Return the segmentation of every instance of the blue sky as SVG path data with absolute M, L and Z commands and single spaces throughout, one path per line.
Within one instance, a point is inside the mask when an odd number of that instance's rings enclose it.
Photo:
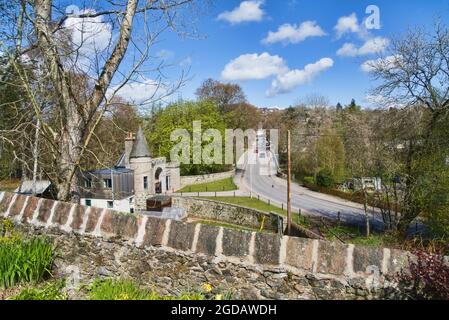
M 194 98 L 195 89 L 207 78 L 237 83 L 242 86 L 250 103 L 260 107 L 286 107 L 311 94 L 320 94 L 328 97 L 332 104 L 339 102 L 347 105 L 353 97 L 362 105 L 368 105 L 365 99 L 374 84 L 361 66 L 365 61 L 376 58 L 379 53 L 388 56 L 388 40 L 402 34 L 410 27 L 417 25 L 431 26 L 438 17 L 443 21 L 449 21 L 449 0 L 396 0 L 392 1 L 336 0 L 221 0 L 217 0 L 209 12 L 200 16 L 200 20 L 195 26 L 203 39 L 185 39 L 170 33 L 163 34 L 154 50 L 171 62 L 183 61 L 183 67 L 190 66 L 190 81 L 185 84 L 180 93 L 184 99 Z M 364 12 L 369 5 L 376 5 L 380 11 L 380 29 L 365 30 L 364 21 L 369 15 Z M 179 65 L 166 72 L 169 80 L 175 80 L 180 71 Z

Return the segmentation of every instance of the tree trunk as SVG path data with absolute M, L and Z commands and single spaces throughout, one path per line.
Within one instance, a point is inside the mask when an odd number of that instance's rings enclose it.
M 127 50 L 131 38 L 133 21 L 139 0 L 128 0 L 125 13 L 120 28 L 120 34 L 114 49 L 106 62 L 98 79 L 95 84 L 91 97 L 82 105 L 78 104 L 77 100 L 72 91 L 71 86 L 70 74 L 65 70 L 58 51 L 58 43 L 53 40 L 54 23 L 51 21 L 53 0 L 34 0 L 34 9 L 36 18 L 34 23 L 39 49 L 47 68 L 53 84 L 62 116 L 59 147 L 60 158 L 56 161 L 58 175 L 57 179 L 58 199 L 64 201 L 80 202 L 80 164 L 85 148 L 89 142 L 90 135 L 86 130 L 94 130 L 96 124 L 95 120 L 98 109 L 104 100 L 108 88 Z
M 61 139 L 60 148 L 61 158 L 60 165 L 61 169 L 60 178 L 60 183 L 58 187 L 58 199 L 64 201 L 70 201 L 76 203 L 80 203 L 80 169 L 79 167 L 82 155 L 82 149 L 84 137 L 84 133 L 82 120 L 74 105 L 69 108 L 66 126 Z

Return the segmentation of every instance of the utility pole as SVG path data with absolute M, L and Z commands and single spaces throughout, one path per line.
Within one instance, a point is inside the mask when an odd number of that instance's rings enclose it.
M 287 234 L 291 236 L 291 224 L 292 220 L 291 213 L 291 133 L 289 129 L 287 132 L 287 155 L 288 159 L 287 178 L 287 220 L 288 218 L 287 225 Z
M 366 232 L 366 237 L 369 237 L 370 235 L 370 225 L 368 211 L 367 190 L 365 185 L 363 186 L 364 200 L 364 208 L 365 214 Z M 362 183 L 364 183 L 363 180 Z
M 114 186 L 114 177 L 113 168 L 111 168 L 111 195 L 113 204 L 113 206 L 115 201 Z

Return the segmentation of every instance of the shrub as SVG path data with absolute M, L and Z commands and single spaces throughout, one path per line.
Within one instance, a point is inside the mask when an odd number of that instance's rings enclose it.
M 204 284 L 202 288 L 198 290 L 188 290 L 176 296 L 162 296 L 152 289 L 152 291 L 142 288 L 132 281 L 123 279 L 96 279 L 88 289 L 89 291 L 88 295 L 91 300 L 190 300 L 204 300 L 208 299 L 221 300 L 231 300 L 234 292 L 230 291 L 223 294 L 213 294 L 212 291 L 213 290 L 212 286 L 208 284 Z
M 96 279 L 92 284 L 89 291 L 89 296 L 91 300 L 148 300 L 150 296 L 150 291 L 141 288 L 133 282 L 128 280 L 118 279 L 110 279 L 104 280 L 100 279 Z
M 18 295 L 13 298 L 15 300 L 67 300 L 68 296 L 63 290 L 65 286 L 65 281 L 54 281 L 48 283 L 40 288 L 26 288 L 21 291 Z
M 39 237 L 23 238 L 15 234 L 13 236 L 0 238 L 0 287 L 7 288 L 22 282 L 39 282 L 45 275 L 50 274 L 54 256 L 53 253 L 53 247 L 46 237 Z
M 398 276 L 398 281 L 401 287 L 401 292 L 405 293 L 408 297 L 415 299 L 436 300 L 449 300 L 449 266 L 444 261 L 444 257 L 441 255 L 434 255 L 423 252 L 419 252 L 417 255 L 417 262 L 411 261 L 409 263 L 409 272 L 401 272 Z
M 307 176 L 303 178 L 303 182 L 306 184 L 315 184 L 315 180 L 314 177 L 308 176 Z
M 334 185 L 334 179 L 332 173 L 329 169 L 323 169 L 321 170 L 320 170 L 317 176 L 317 184 L 320 186 L 328 188 L 332 188 Z
M 14 234 L 14 225 L 12 221 L 8 219 L 2 219 L 4 220 L 0 220 L 0 239 L 4 239 L 6 237 L 12 235 L 10 234 Z

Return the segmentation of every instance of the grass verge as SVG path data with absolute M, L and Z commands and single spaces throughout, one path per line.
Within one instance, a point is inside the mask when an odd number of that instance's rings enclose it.
M 321 227 L 320 230 L 325 235 L 326 240 L 333 241 L 337 241 L 342 240 L 348 243 L 358 245 L 371 246 L 375 246 L 380 247 L 389 245 L 391 241 L 389 235 L 385 234 L 377 233 L 373 233 L 368 237 L 360 232 L 357 227 L 352 227 L 339 225 L 326 228 Z
M 232 177 L 225 179 L 208 183 L 187 186 L 177 192 L 189 193 L 187 192 L 214 192 L 233 191 L 238 189 L 234 182 Z

